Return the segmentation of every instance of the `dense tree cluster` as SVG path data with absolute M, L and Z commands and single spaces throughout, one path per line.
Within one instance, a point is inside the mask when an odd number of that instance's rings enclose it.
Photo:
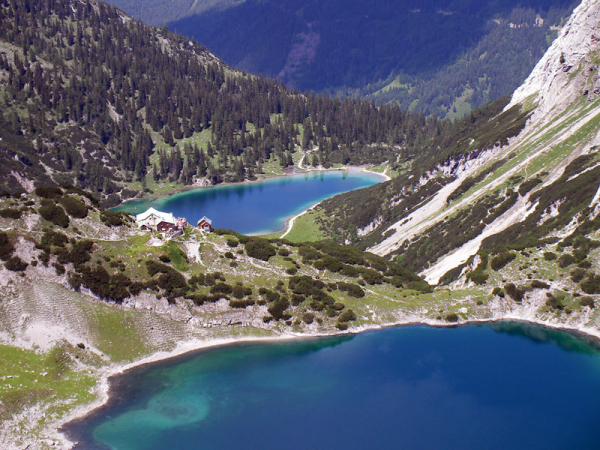
M 146 176 L 188 184 L 205 176 L 213 182 L 242 180 L 262 171 L 264 162 L 276 159 L 284 168 L 292 163 L 292 155 L 298 148 L 315 150 L 308 163 L 327 166 L 333 163 L 358 164 L 396 159 L 399 146 L 413 146 L 439 134 L 440 126 L 422 115 L 407 113 L 394 106 L 377 106 L 373 102 L 335 99 L 290 91 L 272 79 L 247 75 L 228 68 L 202 47 L 183 37 L 133 21 L 109 5 L 87 0 L 0 0 L 0 40 L 8 44 L 0 55 L 0 83 L 4 95 L 0 99 L 3 105 L 0 157 L 12 159 L 6 166 L 6 174 L 17 171 L 44 183 L 70 183 L 112 198 L 112 202 L 135 195 L 135 191 L 123 188 L 128 182 L 148 180 Z M 180 141 L 207 130 L 210 137 L 206 146 Z M 19 184 L 14 181 L 4 189 L 19 190 Z

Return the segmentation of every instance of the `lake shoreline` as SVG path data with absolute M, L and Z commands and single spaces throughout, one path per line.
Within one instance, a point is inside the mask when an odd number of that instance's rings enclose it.
M 382 182 L 390 181 L 391 177 L 387 174 L 373 171 L 366 168 L 371 166 L 345 166 L 340 168 L 318 169 L 297 169 L 288 173 L 251 180 L 247 180 L 235 182 L 226 182 L 208 185 L 199 185 L 183 186 L 175 188 L 164 193 L 131 198 L 121 202 L 110 209 L 112 210 L 119 208 L 132 201 L 147 200 L 154 200 L 180 193 L 192 190 L 213 188 L 221 186 L 229 186 L 253 184 L 267 181 L 287 178 L 296 175 L 315 173 L 340 172 L 346 171 L 363 172 L 375 175 L 380 177 L 384 180 Z
M 566 332 L 583 341 L 594 343 L 600 348 L 600 331 L 586 327 L 570 327 L 560 324 L 534 319 L 507 316 L 497 318 L 464 320 L 456 323 L 449 323 L 431 319 L 417 319 L 409 318 L 391 323 L 367 325 L 351 330 L 345 331 L 318 333 L 294 333 L 265 337 L 226 338 L 207 340 L 195 340 L 182 342 L 172 351 L 161 351 L 131 363 L 111 366 L 102 371 L 98 387 L 100 398 L 91 404 L 75 408 L 69 415 L 55 423 L 56 438 L 61 441 L 65 448 L 72 449 L 77 443 L 72 440 L 73 436 L 69 435 L 67 430 L 70 425 L 83 420 L 95 411 L 109 405 L 113 391 L 111 387 L 111 378 L 121 375 L 133 369 L 174 359 L 182 356 L 220 348 L 248 343 L 270 343 L 351 335 L 357 335 L 362 333 L 396 327 L 419 326 L 426 326 L 434 328 L 454 328 L 476 324 L 497 323 L 503 322 L 535 325 L 544 328 Z

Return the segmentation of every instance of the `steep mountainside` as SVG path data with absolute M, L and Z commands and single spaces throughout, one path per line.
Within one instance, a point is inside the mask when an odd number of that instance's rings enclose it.
M 233 71 L 202 47 L 180 36 L 136 22 L 114 8 L 102 3 L 75 0 L 14 2 L 2 0 L 0 6 L 0 98 L 3 106 L 0 116 L 0 189 L 9 192 L 30 192 L 35 184 L 72 184 L 96 193 L 107 206 L 143 193 L 163 192 L 187 185 L 203 185 L 279 174 L 299 160 L 303 150 L 318 148 L 316 165 L 377 163 L 393 158 L 399 145 L 412 146 L 427 139 L 438 129 L 428 125 L 422 115 L 406 113 L 393 106 L 379 108 L 368 102 L 299 95 L 272 80 Z
M 383 204 L 378 208 L 355 211 L 342 206 L 353 193 L 323 203 L 321 225 L 339 240 L 353 240 L 379 255 L 388 255 L 425 274 L 429 281 L 436 283 L 451 269 L 471 261 L 478 252 L 501 253 L 505 250 L 549 245 L 566 236 L 588 239 L 596 228 L 598 203 L 600 109 L 598 67 L 600 52 L 600 4 L 585 0 L 577 9 L 553 45 L 502 113 L 480 128 L 460 128 L 456 153 L 444 161 L 427 166 L 409 167 L 401 177 L 404 182 L 402 187 L 395 181 L 369 189 L 379 193 Z M 498 126 L 511 112 L 521 118 L 513 136 L 503 143 L 499 135 L 495 145 L 480 145 L 482 136 L 491 136 L 500 131 L 506 134 L 506 125 Z M 337 211 L 341 211 L 336 219 L 328 218 Z
M 341 95 L 373 95 L 377 101 L 398 101 L 404 109 L 452 117 L 461 116 L 493 99 L 509 94 L 524 80 L 556 35 L 556 28 L 575 6 L 573 0 L 479 1 L 434 0 L 426 2 L 411 0 L 390 2 L 386 0 L 286 1 L 250 0 L 233 5 L 226 1 L 200 12 L 186 6 L 170 5 L 160 0 L 145 1 L 143 10 L 138 2 L 113 0 L 114 4 L 137 17 L 147 17 L 150 23 L 167 25 L 171 29 L 196 39 L 232 65 L 248 72 L 276 76 L 289 85 L 304 90 L 324 91 Z M 175 21 L 164 18 L 183 10 L 185 17 Z M 162 6 L 165 14 L 148 17 L 149 12 Z

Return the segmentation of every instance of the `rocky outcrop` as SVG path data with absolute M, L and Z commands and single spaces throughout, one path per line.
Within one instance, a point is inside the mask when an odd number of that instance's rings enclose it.
M 533 96 L 538 105 L 531 121 L 547 120 L 563 111 L 580 95 L 586 91 L 583 85 L 587 79 L 586 69 L 593 69 L 589 57 L 591 52 L 600 49 L 600 2 L 596 0 L 583 0 L 579 7 L 575 9 L 570 19 L 560 32 L 559 36 L 536 66 L 531 74 L 520 88 L 516 90 L 507 109 Z

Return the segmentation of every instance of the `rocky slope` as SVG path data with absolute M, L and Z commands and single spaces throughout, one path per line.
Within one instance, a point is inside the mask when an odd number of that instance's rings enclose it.
M 548 120 L 561 112 L 583 94 L 588 95 L 592 98 L 600 93 L 600 84 L 594 83 L 591 87 L 585 84 L 590 80 L 585 73 L 578 72 L 587 70 L 594 73 L 598 67 L 591 63 L 597 56 L 600 40 L 600 29 L 599 25 L 600 5 L 596 0 L 584 0 L 574 11 L 571 18 L 560 32 L 559 36 L 536 66 L 528 78 L 513 94 L 510 106 L 522 103 L 532 95 L 536 104 L 533 121 L 540 120 Z
M 600 30 L 600 4 L 586 0 L 578 7 L 558 38 L 527 80 L 515 93 L 507 109 L 516 106 L 533 111 L 531 117 L 523 131 L 501 150 L 490 149 L 468 165 L 460 161 L 451 163 L 454 180 L 438 192 L 434 198 L 402 221 L 388 228 L 386 232 L 395 231 L 389 237 L 370 249 L 378 254 L 390 254 L 416 234 L 442 221 L 455 212 L 470 208 L 481 198 L 500 189 L 504 189 L 511 178 L 518 176 L 524 181 L 539 180 L 539 184 L 525 195 L 520 195 L 518 201 L 507 211 L 486 226 L 479 235 L 432 265 L 425 272 L 431 281 L 437 282 L 446 270 L 463 263 L 478 251 L 481 243 L 486 237 L 494 235 L 525 219 L 536 205 L 528 199 L 558 180 L 568 165 L 578 157 L 589 154 L 595 155 L 598 142 L 598 115 L 597 94 L 599 90 L 596 64 L 600 47 L 597 35 Z M 495 167 L 495 172 L 470 189 L 469 194 L 449 203 L 448 198 L 468 176 L 476 176 L 478 172 L 508 156 L 512 156 L 506 163 Z M 555 198 L 554 202 L 562 202 L 563 198 Z
M 372 224 L 380 223 L 362 240 L 377 254 L 410 257 L 413 249 L 420 248 L 423 254 L 422 239 L 429 232 L 437 230 L 440 237 L 452 231 L 444 228 L 452 217 L 463 215 L 463 225 L 470 225 L 451 246 L 411 265 L 427 274 L 431 282 L 437 282 L 446 270 L 463 263 L 477 252 L 485 239 L 524 221 L 532 213 L 541 221 L 544 211 L 536 211 L 540 196 L 554 186 L 572 162 L 585 155 L 588 161 L 573 169 L 587 175 L 595 169 L 598 135 L 598 59 L 600 47 L 597 37 L 600 19 L 598 2 L 585 1 L 577 9 L 551 48 L 522 87 L 518 89 L 503 113 L 482 126 L 459 137 L 458 147 L 462 150 L 443 162 L 428 166 L 423 164 L 416 168 L 409 167 L 400 176 L 411 185 L 404 184 L 403 192 L 392 191 L 399 184 L 377 187 L 381 191 L 388 190 L 381 212 L 372 212 Z M 497 128 L 492 134 L 501 132 L 500 119 L 514 110 L 521 110 L 527 119 L 514 135 L 503 141 L 499 138 L 494 145 L 472 151 L 470 147 L 477 144 L 485 127 Z M 396 219 L 385 213 L 385 209 L 405 203 L 413 197 L 418 197 L 420 205 L 404 208 L 407 213 Z M 481 214 L 470 219 L 469 210 L 484 205 L 489 213 L 512 194 L 513 198 L 494 214 Z M 570 192 L 555 192 L 551 203 L 560 204 L 576 193 Z M 437 189 L 426 192 L 433 182 L 438 185 Z M 437 233 L 429 233 L 430 239 Z M 584 201 L 579 206 L 582 211 Z

